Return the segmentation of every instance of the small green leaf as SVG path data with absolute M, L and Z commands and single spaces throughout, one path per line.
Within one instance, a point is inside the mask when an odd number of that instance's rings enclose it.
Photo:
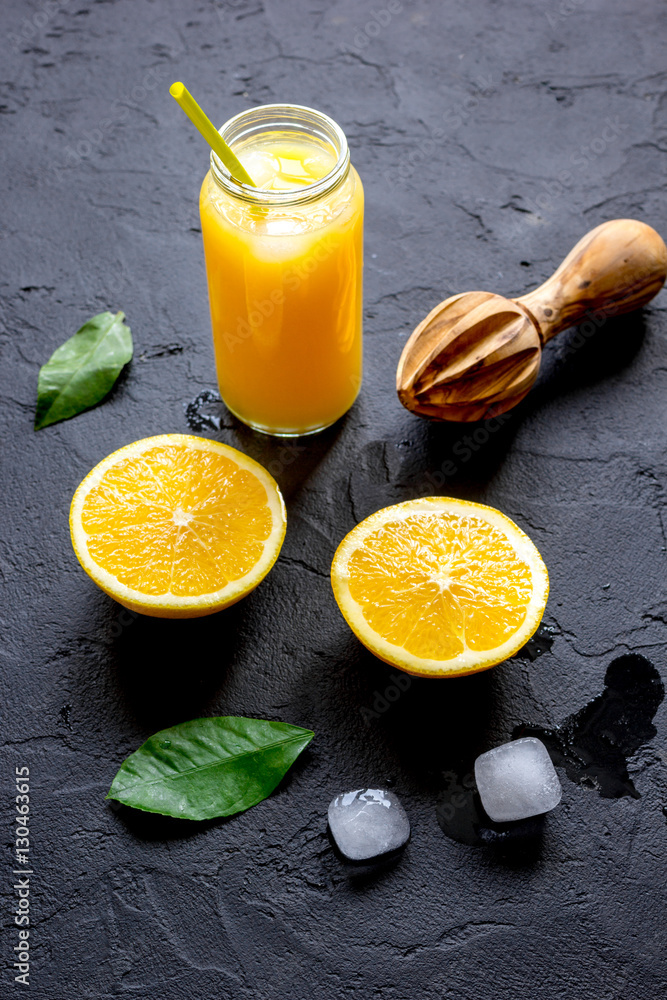
M 284 723 L 240 717 L 212 717 L 192 720 L 159 732 L 150 738 L 122 764 L 106 797 L 141 810 L 185 819 L 200 820 L 235 814 L 256 805 L 271 793 L 314 735 L 312 731 Z
M 91 318 L 70 338 L 57 349 L 39 372 L 35 430 L 72 417 L 96 404 L 108 394 L 123 367 L 132 358 L 133 348 L 130 327 L 123 323 L 124 313 L 120 311 L 114 315 L 107 311 Z

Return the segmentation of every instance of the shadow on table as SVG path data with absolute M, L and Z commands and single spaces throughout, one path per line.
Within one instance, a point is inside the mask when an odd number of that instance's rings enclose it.
M 445 495 L 454 491 L 457 496 L 475 498 L 481 488 L 490 482 L 502 464 L 522 423 L 528 415 L 537 414 L 552 402 L 566 402 L 568 395 L 604 382 L 629 366 L 641 347 L 646 333 L 646 316 L 641 310 L 627 315 L 608 320 L 597 330 L 592 322 L 560 334 L 554 344 L 548 344 L 543 351 L 541 369 L 536 385 L 522 402 L 512 409 L 488 420 L 472 423 L 457 423 L 430 421 L 415 424 L 415 437 L 419 437 L 418 446 L 413 455 L 406 455 L 399 477 L 403 485 L 412 491 L 411 495 Z
M 463 677 L 439 680 L 413 677 L 385 665 L 360 646 L 351 650 L 338 670 L 330 672 L 332 688 L 326 699 L 333 705 L 338 701 L 348 727 L 353 719 L 352 752 L 356 753 L 360 743 L 366 746 L 369 760 L 385 762 L 377 771 L 377 784 L 415 789 L 432 799 L 434 817 L 449 840 L 483 849 L 490 860 L 508 867 L 531 867 L 541 859 L 544 825 L 542 817 L 509 824 L 494 823 L 484 812 L 476 788 L 473 767 L 476 756 L 510 737 L 503 727 L 502 667 Z M 372 871 L 358 879 L 360 888 L 374 881 L 376 877 Z
M 277 481 L 286 500 L 292 499 L 316 470 L 343 432 L 351 416 L 346 414 L 333 425 L 317 434 L 292 438 L 277 438 L 253 431 L 239 421 L 235 421 L 239 448 L 248 454 L 265 467 Z
M 527 413 L 541 409 L 546 403 L 559 399 L 565 400 L 571 393 L 602 383 L 626 369 L 639 352 L 645 339 L 647 324 L 647 313 L 642 309 L 632 313 L 607 320 L 591 334 L 589 323 L 564 332 L 544 348 L 540 375 L 537 384 L 520 406 Z
M 148 842 L 187 840 L 194 836 L 205 833 L 212 828 L 223 824 L 228 820 L 220 819 L 193 821 L 173 818 L 131 808 L 109 800 L 107 804 L 112 812 L 116 813 L 128 831 L 136 837 Z
M 201 618 L 179 620 L 154 618 L 121 610 L 118 620 L 123 631 L 111 641 L 110 667 L 115 670 L 122 695 L 135 718 L 147 731 L 154 731 L 205 714 L 206 705 L 222 686 L 227 668 L 233 659 L 240 641 L 245 610 L 241 602 L 219 613 Z
M 301 488 L 330 450 L 350 419 L 350 413 L 346 414 L 330 427 L 316 434 L 290 438 L 275 437 L 253 430 L 228 411 L 216 390 L 205 390 L 186 405 L 186 417 L 190 430 L 196 433 L 208 432 L 232 431 L 235 439 L 233 445 L 263 465 L 278 482 L 285 498 L 289 499 Z
M 409 850 L 409 844 L 401 851 L 396 853 L 391 857 L 372 864 L 353 866 L 343 857 L 333 844 L 332 851 L 346 876 L 347 887 L 353 892 L 361 894 L 390 877 L 393 872 L 402 862 L 403 854 Z
M 243 623 L 252 606 L 253 594 L 242 601 L 214 615 L 184 620 L 152 618 L 122 608 L 115 621 L 105 626 L 112 629 L 110 664 L 115 670 L 123 698 L 139 723 L 148 730 L 162 729 L 188 718 L 202 716 L 211 698 L 221 687 L 226 671 L 243 640 Z M 266 467 L 278 481 L 286 498 L 297 492 L 323 459 L 343 429 L 346 417 L 317 436 L 291 439 L 277 439 L 253 431 L 230 415 L 217 395 L 208 391 L 197 397 L 209 409 L 217 407 L 227 423 L 221 423 L 215 412 L 200 414 L 202 423 L 189 421 L 192 430 L 234 430 L 238 439 L 235 444 Z

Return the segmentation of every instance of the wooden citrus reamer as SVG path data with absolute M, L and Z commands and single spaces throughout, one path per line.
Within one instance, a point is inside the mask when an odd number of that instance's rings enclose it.
M 620 219 L 603 223 L 581 239 L 552 276 L 537 289 L 513 300 L 488 292 L 476 291 L 455 295 L 436 306 L 416 328 L 404 347 L 397 370 L 397 392 L 402 403 L 410 410 L 422 416 L 449 421 L 475 421 L 498 415 L 515 406 L 528 392 L 537 378 L 543 345 L 561 331 L 582 321 L 587 315 L 598 321 L 633 310 L 649 302 L 663 286 L 667 273 L 667 247 L 658 233 L 648 225 L 636 220 Z

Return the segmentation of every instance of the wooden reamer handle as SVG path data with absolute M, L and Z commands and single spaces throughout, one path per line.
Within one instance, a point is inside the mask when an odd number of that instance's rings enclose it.
M 637 309 L 654 297 L 663 285 L 667 276 L 667 247 L 658 233 L 644 222 L 628 219 L 618 219 L 606 222 L 592 230 L 580 240 L 551 277 L 537 289 L 512 301 L 526 310 L 535 323 L 543 344 L 562 330 L 577 324 L 590 313 L 610 317 Z

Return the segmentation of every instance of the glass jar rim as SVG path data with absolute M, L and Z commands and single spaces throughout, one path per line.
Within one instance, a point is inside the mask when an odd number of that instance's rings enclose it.
M 349 172 L 350 156 L 346 136 L 338 124 L 326 114 L 305 106 L 286 104 L 267 104 L 244 110 L 230 119 L 217 131 L 231 147 L 233 141 L 253 133 L 259 134 L 282 125 L 302 126 L 302 131 L 309 130 L 319 138 L 327 141 L 337 154 L 337 161 L 331 171 L 311 185 L 286 191 L 275 191 L 257 188 L 236 181 L 217 155 L 212 151 L 210 155 L 211 174 L 219 186 L 228 193 L 248 203 L 265 206 L 290 206 L 313 201 L 340 185 Z

